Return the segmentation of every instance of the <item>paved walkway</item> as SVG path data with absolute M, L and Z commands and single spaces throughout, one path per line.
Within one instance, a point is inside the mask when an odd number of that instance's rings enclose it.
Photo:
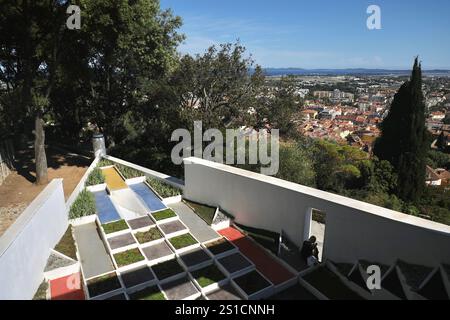
M 193 236 L 201 242 L 212 240 L 221 236 L 215 231 L 202 219 L 194 212 L 183 202 L 179 202 L 169 206 L 178 214 L 180 219 L 190 230 Z
M 56 279 L 50 281 L 50 292 L 51 300 L 85 300 L 84 292 L 81 288 L 81 282 L 80 273 L 76 273 L 71 275 Z
M 82 267 L 83 269 L 83 274 L 86 279 L 100 275 L 114 270 L 111 260 L 106 250 L 102 241 L 99 236 L 96 227 L 96 223 L 90 223 L 74 227 L 74 236 L 77 244 Z
M 219 233 L 225 237 L 239 248 L 240 251 L 255 264 L 257 270 L 260 272 L 275 285 L 281 284 L 295 277 L 295 276 L 279 262 L 268 253 L 243 234 L 234 228 L 230 227 L 219 231 Z

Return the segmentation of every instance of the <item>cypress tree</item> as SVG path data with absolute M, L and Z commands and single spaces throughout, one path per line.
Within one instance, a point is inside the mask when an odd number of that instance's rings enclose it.
M 374 154 L 380 159 L 389 161 L 397 171 L 398 177 L 398 182 L 397 195 L 402 199 L 406 201 L 416 201 L 421 195 L 425 186 L 425 174 L 427 146 L 427 135 L 425 125 L 425 109 L 424 98 L 422 90 L 422 76 L 421 65 L 416 57 L 410 80 L 404 83 L 396 94 L 390 108 L 389 113 L 381 125 L 381 136 L 376 140 L 374 148 Z

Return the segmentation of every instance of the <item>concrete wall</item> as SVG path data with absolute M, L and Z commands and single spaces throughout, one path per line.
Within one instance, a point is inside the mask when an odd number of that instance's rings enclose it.
M 32 202 L 0 239 L 0 299 L 31 299 L 35 293 L 43 279 L 43 273 L 50 251 L 58 243 L 68 226 L 68 222 L 62 179 L 54 179 Z
M 237 223 L 277 232 L 284 231 L 290 239 L 300 245 L 304 237 L 306 216 L 312 207 L 326 212 L 326 226 L 324 250 L 324 256 L 338 262 L 352 262 L 358 259 L 365 259 L 380 263 L 391 264 L 398 258 L 413 263 L 433 266 L 443 262 L 450 263 L 450 227 L 369 204 L 271 177 L 196 158 L 185 158 L 185 181 L 184 196 L 188 199 L 210 205 L 217 206 L 235 216 Z

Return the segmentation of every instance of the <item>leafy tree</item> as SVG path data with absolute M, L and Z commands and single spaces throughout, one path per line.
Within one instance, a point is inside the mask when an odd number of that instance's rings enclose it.
M 192 124 L 194 120 L 202 120 L 204 129 L 215 128 L 220 129 L 230 125 L 236 126 L 246 123 L 245 119 L 249 116 L 249 112 L 254 105 L 254 98 L 258 91 L 262 76 L 261 72 L 250 73 L 254 63 L 251 57 L 245 57 L 245 48 L 238 43 L 234 44 L 229 43 L 211 47 L 202 55 L 191 56 L 186 55 L 181 58 L 179 66 L 171 77 L 170 83 L 176 90 L 180 104 L 181 110 L 187 124 Z
M 314 187 L 315 185 L 315 174 L 313 166 L 313 162 L 310 153 L 304 145 L 300 143 L 283 143 L 280 145 L 279 156 L 279 170 L 276 176 L 281 179 L 307 186 Z
M 62 38 L 65 32 L 65 26 L 66 16 L 64 3 L 40 0 L 32 1 L 26 0 L 18 1 L 2 0 L 0 8 L 0 27 L 1 31 L 0 38 L 0 80 L 6 83 L 6 93 L 2 96 L 2 100 L 14 117 L 13 131 L 30 132 L 34 126 L 35 142 L 36 184 L 43 184 L 47 183 L 47 163 L 45 149 L 44 114 L 49 109 L 49 99 L 55 83 L 56 72 L 61 54 Z
M 381 137 L 377 139 L 374 148 L 374 152 L 380 159 L 389 161 L 393 165 L 397 172 L 398 176 L 398 184 L 397 193 L 400 198 L 407 201 L 414 201 L 418 199 L 422 193 L 425 186 L 425 163 L 427 148 L 427 135 L 425 125 L 425 108 L 422 90 L 422 81 L 421 66 L 416 57 L 410 80 L 404 83 L 395 96 L 388 115 L 381 125 Z
M 283 77 L 278 81 L 272 84 L 271 88 L 265 88 L 262 94 L 258 97 L 258 101 L 256 109 L 257 125 L 259 127 L 269 126 L 268 127 L 280 130 L 280 134 L 286 136 L 293 136 L 296 132 L 296 127 L 293 121 L 294 114 L 298 111 L 300 102 L 295 95 L 295 78 L 291 76 Z

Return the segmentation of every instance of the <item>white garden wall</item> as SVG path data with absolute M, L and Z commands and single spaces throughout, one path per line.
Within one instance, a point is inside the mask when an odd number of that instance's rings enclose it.
M 68 226 L 68 220 L 63 188 L 62 179 L 54 179 L 49 184 L 33 201 L 18 218 L 13 225 L 9 227 L 0 239 L 0 300 L 11 299 L 32 299 L 44 277 L 43 272 L 51 250 L 58 243 Z
M 450 263 L 450 227 L 369 204 L 271 177 L 192 157 L 184 159 L 185 169 L 185 180 L 184 195 L 187 199 L 218 207 L 235 216 L 237 222 L 241 224 L 278 232 L 282 230 L 299 246 L 303 241 L 306 216 L 312 207 L 326 212 L 326 229 L 324 249 L 324 256 L 338 262 L 351 262 L 357 259 L 366 259 L 381 263 L 390 264 L 397 259 L 402 259 L 408 262 L 426 265 L 436 265 L 443 262 Z

